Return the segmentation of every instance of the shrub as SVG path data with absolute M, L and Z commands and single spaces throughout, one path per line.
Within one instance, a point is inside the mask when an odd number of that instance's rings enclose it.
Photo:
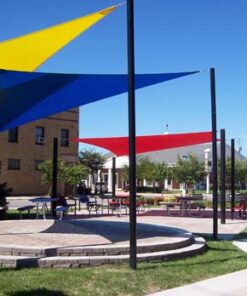
M 155 206 L 159 205 L 160 202 L 165 200 L 163 198 L 158 196 L 159 197 L 155 197 L 153 198 L 154 200 L 154 204 Z
M 137 188 L 137 192 L 142 193 L 161 193 L 162 189 L 158 187 L 150 187 L 144 186 L 140 186 L 138 187 Z

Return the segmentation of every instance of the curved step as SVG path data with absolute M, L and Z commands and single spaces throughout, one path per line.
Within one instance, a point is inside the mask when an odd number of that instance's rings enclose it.
M 15 256 L 34 257 L 45 257 L 56 256 L 57 254 L 57 248 L 45 248 L 35 247 L 21 246 L 17 246 L 0 244 L 0 257 L 1 255 L 8 256 Z
M 55 267 L 64 268 L 81 267 L 87 265 L 98 265 L 118 263 L 125 262 L 129 262 L 129 255 L 125 254 L 120 255 L 90 256 L 65 256 L 43 257 L 37 257 L 0 255 L 0 266 L 8 268 L 25 267 L 40 267 L 44 268 Z M 195 255 L 202 254 L 205 250 L 206 243 L 204 239 L 200 237 L 196 237 L 193 244 L 177 249 L 162 251 L 153 252 L 147 253 L 137 253 L 137 262 L 161 261 L 165 261 L 174 259 L 183 258 Z
M 120 255 L 129 254 L 129 243 L 124 243 L 120 244 L 116 244 L 92 246 L 82 247 L 75 247 L 57 248 L 57 256 L 103 256 Z M 183 248 L 190 245 L 194 242 L 192 235 L 189 237 L 174 237 L 170 238 L 171 242 L 166 239 L 160 239 L 156 241 L 147 242 L 137 241 L 137 253 L 147 253 L 163 251 L 171 250 L 176 249 Z
M 114 256 L 70 256 L 62 257 L 62 256 L 42 258 L 38 259 L 38 263 L 39 267 L 46 268 L 66 268 L 81 267 L 87 265 L 98 265 L 118 263 L 127 262 L 129 261 L 129 255 L 116 255 Z M 202 254 L 205 250 L 206 243 L 204 239 L 200 237 L 197 237 L 192 245 L 182 248 L 175 250 L 162 251 L 158 252 L 148 253 L 142 253 L 137 255 L 137 262 L 152 261 L 165 261 L 173 259 L 183 258 L 195 255 Z
M 4 255 L 36 257 L 43 257 L 66 256 L 89 256 L 112 255 L 129 254 L 129 242 L 123 243 L 98 245 L 78 247 L 56 247 L 52 248 L 46 247 L 32 247 L 24 246 L 2 245 L 0 243 L 0 255 Z M 164 238 L 160 237 L 156 237 L 151 240 L 147 241 L 145 239 L 137 240 L 137 253 L 146 253 L 162 251 L 176 249 L 185 247 L 193 243 L 193 239 L 192 234 L 188 234 L 188 237 L 181 236 L 173 237 L 168 237 Z

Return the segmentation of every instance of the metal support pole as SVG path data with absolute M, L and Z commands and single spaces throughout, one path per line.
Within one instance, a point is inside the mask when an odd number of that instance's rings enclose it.
M 233 209 L 235 205 L 235 140 L 233 139 L 231 139 L 231 217 L 232 221 L 234 217 L 234 213 Z
M 116 192 L 116 157 L 113 157 L 112 160 L 112 198 L 115 198 L 116 194 L 115 190 Z M 108 215 L 109 213 L 109 198 L 108 200 Z
M 52 198 L 57 198 L 57 184 L 58 166 L 58 138 L 54 138 L 53 141 L 53 166 L 52 183 Z M 56 215 L 55 209 L 56 205 L 55 202 L 53 202 L 51 203 L 51 207 L 52 217 L 54 217 L 55 219 Z
M 112 159 L 112 196 L 114 199 L 115 195 L 116 181 L 116 159 L 114 156 Z
M 225 211 L 226 207 L 225 196 L 225 187 L 226 169 L 225 150 L 225 129 L 222 129 L 220 130 L 221 134 L 221 224 L 225 224 Z
M 130 207 L 130 263 L 129 261 L 130 266 L 133 270 L 137 270 L 137 264 L 136 259 L 137 255 L 136 244 L 136 153 L 135 138 L 136 134 L 135 125 L 135 69 L 134 46 L 134 5 L 133 0 L 127 0 L 127 27 L 128 49 L 128 103 L 129 125 L 129 175 Z
M 218 194 L 217 190 L 218 190 L 217 169 L 217 127 L 216 106 L 216 100 L 215 79 L 215 69 L 211 67 L 210 71 L 210 75 L 211 95 L 211 109 L 212 131 L 212 137 L 213 135 L 212 144 L 212 154 L 213 160 L 212 158 L 213 170 L 213 239 L 217 240 L 218 232 Z

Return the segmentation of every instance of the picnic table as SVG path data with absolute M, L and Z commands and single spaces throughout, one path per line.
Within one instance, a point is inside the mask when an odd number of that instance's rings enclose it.
M 176 201 L 174 202 L 166 202 L 160 203 L 165 206 L 167 211 L 168 215 L 173 216 L 202 216 L 204 215 L 205 205 L 200 202 L 203 200 L 202 196 L 186 196 L 182 197 L 176 197 Z
M 55 202 L 59 200 L 58 198 L 44 197 L 37 197 L 39 198 L 35 198 L 28 200 L 36 204 L 36 218 L 37 220 L 40 214 L 40 210 L 39 206 L 41 203 L 41 214 L 43 217 L 43 219 L 46 219 L 46 214 L 48 210 L 47 202 L 48 203 L 50 203 Z

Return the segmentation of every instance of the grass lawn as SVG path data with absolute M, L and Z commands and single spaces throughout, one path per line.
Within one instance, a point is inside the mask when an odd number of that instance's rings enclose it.
M 74 269 L 22 269 L 16 270 L 0 269 L 0 295 L 17 296 L 48 296 L 97 295 L 142 295 L 164 289 L 171 288 L 201 280 L 247 268 L 247 255 L 233 246 L 231 241 L 213 241 L 209 239 L 207 252 L 202 255 L 172 262 L 146 263 L 138 264 L 138 271 L 131 271 L 127 265 L 120 265 Z M 247 238 L 247 228 L 239 237 L 243 238 Z

